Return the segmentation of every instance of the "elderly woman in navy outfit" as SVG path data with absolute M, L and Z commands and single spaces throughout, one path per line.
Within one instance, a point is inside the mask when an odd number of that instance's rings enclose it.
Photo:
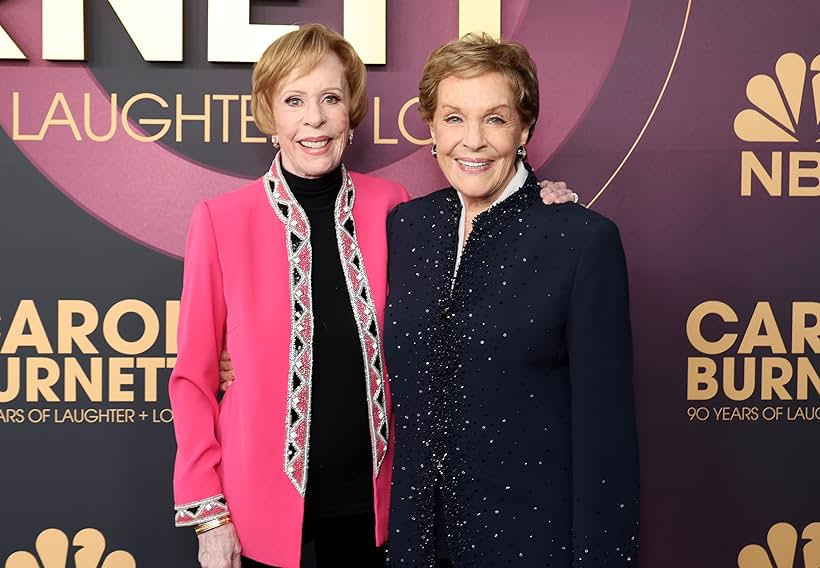
M 388 221 L 388 262 L 389 294 L 385 317 L 385 348 L 393 397 L 396 439 L 389 542 L 391 567 L 569 567 L 620 568 L 636 565 L 638 506 L 638 468 L 631 379 L 631 343 L 625 259 L 616 225 L 602 216 L 572 203 L 547 208 L 541 205 L 536 178 L 524 159 L 539 112 L 538 81 L 534 64 L 522 46 L 481 36 L 468 36 L 438 48 L 428 59 L 420 85 L 420 108 L 434 138 L 432 153 L 452 187 L 397 206 Z

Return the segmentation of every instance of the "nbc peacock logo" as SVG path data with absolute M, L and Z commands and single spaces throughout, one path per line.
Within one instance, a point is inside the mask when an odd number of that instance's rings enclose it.
M 68 536 L 62 530 L 50 528 L 40 532 L 35 542 L 35 548 L 36 554 L 22 550 L 14 552 L 7 558 L 4 568 L 66 568 L 71 565 L 75 568 L 136 568 L 136 561 L 131 554 L 123 550 L 116 550 L 106 554 L 106 542 L 102 533 L 96 529 L 86 528 L 77 532 L 71 542 L 72 546 L 76 548 L 73 552 L 73 565 L 69 564 L 70 545 Z
M 748 545 L 741 550 L 738 556 L 738 568 L 820 568 L 820 522 L 815 522 L 806 526 L 799 538 L 797 529 L 789 523 L 782 522 L 774 525 L 768 530 L 766 546 L 755 544 Z M 798 554 L 802 550 L 802 558 Z
M 740 111 L 734 119 L 734 133 L 745 142 L 764 143 L 768 146 L 786 144 L 787 146 L 768 152 L 757 150 L 741 151 L 741 196 L 751 197 L 754 179 L 772 197 L 820 197 L 820 152 L 816 151 L 815 143 L 820 143 L 820 55 L 815 56 L 810 64 L 798 53 L 786 53 L 776 61 L 773 75 L 757 74 L 748 81 L 746 95 L 751 107 Z

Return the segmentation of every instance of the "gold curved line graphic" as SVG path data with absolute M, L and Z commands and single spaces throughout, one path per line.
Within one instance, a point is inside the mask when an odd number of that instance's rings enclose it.
M 692 4 L 692 0 L 688 0 L 686 12 L 681 32 L 675 53 L 667 75 L 656 101 L 647 119 L 634 142 L 621 162 L 603 186 L 589 202 L 586 207 L 591 207 L 596 201 L 601 196 L 621 170 L 631 156 L 641 139 L 653 118 L 658 107 L 664 95 L 670 79 L 675 68 L 685 35 Z

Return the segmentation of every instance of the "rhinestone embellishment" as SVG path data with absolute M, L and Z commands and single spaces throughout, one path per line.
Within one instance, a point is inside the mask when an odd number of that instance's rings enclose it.
M 312 250 L 310 243 L 310 228 L 307 216 L 280 175 L 277 156 L 264 179 L 267 196 L 272 208 L 285 227 L 290 279 L 289 283 L 292 327 L 289 355 L 289 377 L 286 418 L 286 433 L 283 464 L 285 473 L 299 493 L 304 496 L 307 485 L 313 357 L 313 312 L 311 282 Z M 374 475 L 378 475 L 388 449 L 389 431 L 389 418 L 386 402 L 381 343 L 375 307 L 366 274 L 363 258 L 357 241 L 352 211 L 355 198 L 355 189 L 351 178 L 343 168 L 344 186 L 337 197 L 335 209 L 336 233 L 341 262 L 359 335 L 364 363 Z

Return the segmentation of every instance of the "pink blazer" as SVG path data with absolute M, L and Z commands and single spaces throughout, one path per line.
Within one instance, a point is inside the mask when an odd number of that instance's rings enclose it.
M 300 567 L 304 495 L 309 466 L 310 391 L 312 360 L 312 300 L 310 294 L 311 253 L 307 218 L 280 177 L 276 159 L 268 175 L 242 188 L 199 204 L 194 212 L 187 241 L 178 340 L 178 359 L 169 384 L 178 447 L 174 475 L 176 525 L 193 525 L 231 513 L 245 556 L 282 568 Z M 390 397 L 380 340 L 387 289 L 386 217 L 393 207 L 409 198 L 403 186 L 378 178 L 351 172 L 336 204 L 337 238 L 361 341 L 369 398 L 377 545 L 386 542 L 393 453 L 393 424 Z M 230 351 L 237 379 L 218 403 L 218 360 L 224 345 Z

